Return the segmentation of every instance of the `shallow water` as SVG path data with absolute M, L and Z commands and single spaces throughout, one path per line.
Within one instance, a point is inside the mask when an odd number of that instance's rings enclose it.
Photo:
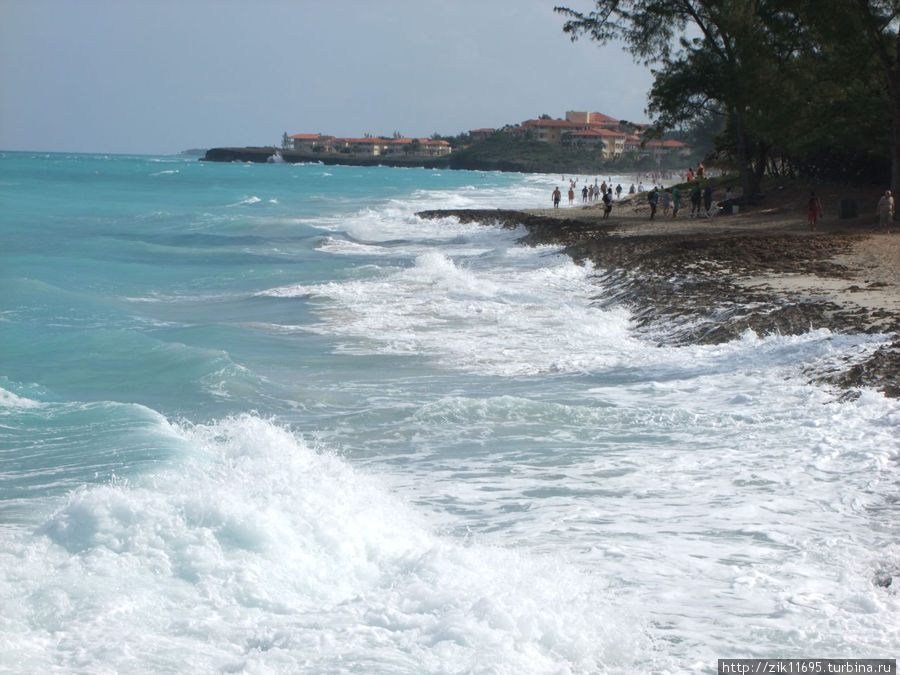
M 519 247 L 520 232 L 413 216 L 425 208 L 520 208 L 546 205 L 559 176 L 300 165 L 211 164 L 170 157 L 4 154 L 0 160 L 3 305 L 0 324 L 0 667 L 16 672 L 639 672 L 714 672 L 717 657 L 891 657 L 900 645 L 897 590 L 876 585 L 875 577 L 899 568 L 897 508 L 898 403 L 871 391 L 844 403 L 833 390 L 806 383 L 804 367 L 869 354 L 887 338 L 816 331 L 797 337 L 746 335 L 722 346 L 672 347 L 633 333 L 627 308 L 600 309 L 605 292 L 592 268 L 577 266 L 552 247 Z

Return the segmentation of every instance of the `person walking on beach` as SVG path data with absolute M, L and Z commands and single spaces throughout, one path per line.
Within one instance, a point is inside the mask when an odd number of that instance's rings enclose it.
M 568 201 L 570 206 L 574 205 L 574 200 L 575 194 L 574 189 L 574 185 L 571 185 L 568 192 Z
M 879 226 L 886 231 L 889 231 L 890 224 L 893 221 L 895 208 L 894 199 L 890 190 L 887 190 L 879 200 L 877 207 L 877 213 L 879 220 Z
M 664 217 L 668 217 L 670 209 L 671 195 L 668 190 L 663 190 L 661 197 L 661 204 Z
M 607 219 L 611 211 L 612 207 L 612 197 L 613 193 L 611 187 L 603 196 L 602 200 L 604 203 L 604 211 L 603 220 Z
M 701 198 L 702 196 L 699 184 L 695 184 L 690 193 L 691 207 L 691 217 L 694 218 L 699 216 L 701 207 Z
M 822 216 L 823 211 L 821 203 L 814 191 L 811 191 L 808 203 L 808 224 L 811 232 L 816 230 L 818 218 Z
M 623 189 L 621 185 L 622 184 L 617 184 L 616 191 L 616 199 L 620 199 Z
M 582 190 L 582 195 L 583 203 L 587 203 L 588 199 L 588 189 L 587 185 L 585 185 Z
M 672 190 L 672 202 L 673 210 L 672 217 L 675 219 L 680 208 L 680 197 L 681 197 L 679 188 L 676 185 Z
M 712 217 L 711 209 L 712 203 L 712 190 L 711 185 L 707 184 L 703 192 L 703 199 L 704 207 L 707 217 Z M 702 163 L 697 171 L 702 170 Z
M 554 207 L 558 209 L 561 198 L 561 193 L 558 185 L 552 193 L 552 200 Z
M 653 220 L 655 217 L 659 196 L 656 186 L 654 186 L 648 195 L 648 203 L 650 206 L 650 220 Z

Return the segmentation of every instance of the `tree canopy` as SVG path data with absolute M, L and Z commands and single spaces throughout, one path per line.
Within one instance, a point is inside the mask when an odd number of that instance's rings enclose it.
M 603 43 L 620 40 L 637 60 L 655 68 L 648 109 L 659 127 L 687 129 L 717 124 L 726 131 L 718 138 L 718 152 L 736 163 L 745 194 L 756 194 L 765 171 L 779 171 L 829 177 L 886 179 L 890 167 L 892 188 L 900 188 L 900 40 L 897 33 L 900 0 L 595 0 L 593 9 L 585 13 L 561 6 L 554 10 L 567 18 L 562 28 L 573 40 L 584 37 Z

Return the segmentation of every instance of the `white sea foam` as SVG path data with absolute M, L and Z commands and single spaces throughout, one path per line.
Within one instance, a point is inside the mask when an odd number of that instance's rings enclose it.
M 229 207 L 232 207 L 246 205 L 250 205 L 259 203 L 263 200 L 260 197 L 253 195 L 240 200 L 240 201 L 226 205 Z
M 897 627 L 898 597 L 875 584 L 879 575 L 900 573 L 900 553 L 887 515 L 885 470 L 900 458 L 895 432 L 900 416 L 896 403 L 867 392 L 854 404 L 839 403 L 831 390 L 807 385 L 803 367 L 862 358 L 884 343 L 887 336 L 841 336 L 822 330 L 798 336 L 759 336 L 750 331 L 727 344 L 666 347 L 634 338 L 625 309 L 602 310 L 591 305 L 598 292 L 590 268 L 579 267 L 552 249 L 504 248 L 516 236 L 484 227 L 494 246 L 474 256 L 449 251 L 445 241 L 425 253 L 418 247 L 439 231 L 454 237 L 479 237 L 478 232 L 449 219 L 422 224 L 374 213 L 362 219 L 374 226 L 380 216 L 392 221 L 390 236 L 373 226 L 370 237 L 382 236 L 398 259 L 409 254 L 409 267 L 382 266 L 361 279 L 280 288 L 275 293 L 310 301 L 321 321 L 305 329 L 337 337 L 343 353 L 424 356 L 445 369 L 484 376 L 502 391 L 502 379 L 544 375 L 534 389 L 554 392 L 552 403 L 536 395 L 448 396 L 426 402 L 405 422 L 391 421 L 393 434 L 424 441 L 395 481 L 417 503 L 442 514 L 443 526 L 457 532 L 461 513 L 475 540 L 550 553 L 578 540 L 581 552 L 569 559 L 583 574 L 596 569 L 633 611 L 646 607 L 654 617 L 651 631 L 666 655 L 651 653 L 644 664 L 663 673 L 705 669 L 723 654 L 745 653 L 748 642 L 761 645 L 759 655 L 874 651 Z M 569 385 L 573 402 L 561 403 L 549 375 L 583 376 Z M 397 459 L 376 452 L 370 460 L 379 467 Z M 593 377 L 605 384 L 584 387 Z
M 854 404 L 838 403 L 831 392 L 772 375 L 765 367 L 695 376 L 687 359 L 678 378 L 645 380 L 640 371 L 586 397 L 575 386 L 565 404 L 515 396 L 444 397 L 422 405 L 403 427 L 409 435 L 426 428 L 437 429 L 399 480 L 404 493 L 415 495 L 418 503 L 453 514 L 467 514 L 467 526 L 477 540 L 549 552 L 568 548 L 568 542 L 579 541 L 580 551 L 569 558 L 574 565 L 600 573 L 620 600 L 626 597 L 653 616 L 656 637 L 669 644 L 663 671 L 682 672 L 708 668 L 723 654 L 746 653 L 749 638 L 758 649 L 750 654 L 874 653 L 895 639 L 900 598 L 875 580 L 900 574 L 900 548 L 889 495 L 900 450 L 894 436 L 900 413 L 897 403 L 867 392 Z
M 603 581 L 577 571 L 558 556 L 536 557 L 520 552 L 451 541 L 436 535 L 425 520 L 371 476 L 361 474 L 335 455 L 317 452 L 283 428 L 256 417 L 242 416 L 214 424 L 185 427 L 181 435 L 193 452 L 186 465 L 172 472 L 77 492 L 30 537 L 23 534 L 13 555 L 26 564 L 0 564 L 0 597 L 5 608 L 0 622 L 8 639 L 0 653 L 3 662 L 15 655 L 17 667 L 34 672 L 60 667 L 91 671 L 129 669 L 135 662 L 163 670 L 335 671 L 348 662 L 367 663 L 369 672 L 394 671 L 590 672 L 605 668 L 626 673 L 649 644 L 632 613 L 609 602 Z M 43 635 L 51 631 L 55 648 L 49 651 Z
M 593 268 L 577 266 L 552 247 L 519 247 L 516 231 L 440 219 L 421 222 L 414 211 L 463 204 L 481 208 L 544 206 L 558 177 L 356 169 L 296 167 L 183 163 L 202 206 L 190 207 L 147 175 L 142 158 L 136 186 L 151 191 L 136 205 L 102 201 L 111 216 L 85 221 L 101 238 L 70 226 L 71 199 L 42 226 L 59 243 L 53 265 L 35 266 L 31 230 L 18 244 L 3 327 L 11 352 L 0 394 L 0 669 L 16 672 L 310 672 L 673 673 L 713 671 L 719 656 L 879 655 L 900 648 L 896 498 L 900 404 L 869 390 L 848 401 L 832 388 L 810 384 L 805 368 L 847 365 L 872 353 L 887 336 L 845 336 L 819 330 L 795 337 L 746 334 L 726 344 L 673 347 L 633 335 L 627 310 L 606 308 Z M 184 240 L 186 256 L 134 241 L 165 242 L 187 230 L 215 235 Z M 97 196 L 75 180 L 81 210 L 92 213 Z M 75 273 L 78 293 L 58 293 Z M 48 173 L 22 170 L 16 181 Z
M 340 238 L 328 237 L 318 246 L 320 250 L 337 255 L 360 256 L 387 256 L 395 254 L 390 250 L 380 246 L 362 243 Z
M 492 255 L 490 265 L 458 262 L 435 250 L 418 256 L 412 267 L 396 271 L 385 269 L 383 275 L 337 283 L 289 286 L 267 292 L 278 297 L 308 297 L 324 303 L 320 312 L 324 320 L 309 329 L 327 334 L 360 338 L 356 343 L 344 342 L 343 350 L 354 353 L 426 354 L 452 367 L 488 373 L 521 374 L 548 372 L 575 372 L 623 363 L 630 357 L 629 318 L 625 310 L 602 311 L 588 306 L 590 269 L 574 265 L 566 256 L 544 256 L 540 250 L 530 250 L 527 256 L 518 251 L 504 264 Z M 614 351 L 602 347 L 611 343 L 618 345 Z
M 18 409 L 37 408 L 43 405 L 39 402 L 25 397 L 19 396 L 0 387 L 0 415 L 4 414 L 12 410 Z

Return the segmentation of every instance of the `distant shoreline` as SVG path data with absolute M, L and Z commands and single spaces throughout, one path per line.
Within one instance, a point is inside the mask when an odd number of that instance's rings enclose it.
M 526 162 L 500 157 L 486 159 L 464 158 L 461 152 L 437 157 L 381 155 L 356 155 L 341 153 L 312 153 L 266 146 L 261 147 L 249 146 L 245 147 L 219 147 L 208 149 L 199 161 L 216 162 L 284 163 L 318 163 L 331 166 L 378 166 L 470 171 L 493 171 L 513 173 L 572 175 L 594 176 L 621 173 L 620 169 L 601 167 L 583 167 L 573 166 L 562 169 L 558 164 L 549 165 L 533 160 Z
M 268 147 L 222 147 L 209 149 L 199 161 L 222 162 L 272 163 L 274 157 L 278 156 L 286 163 L 320 163 L 326 165 L 368 166 L 389 166 L 394 167 L 450 169 L 449 156 L 435 157 L 401 157 L 348 155 L 340 153 L 310 153 L 267 146 Z

